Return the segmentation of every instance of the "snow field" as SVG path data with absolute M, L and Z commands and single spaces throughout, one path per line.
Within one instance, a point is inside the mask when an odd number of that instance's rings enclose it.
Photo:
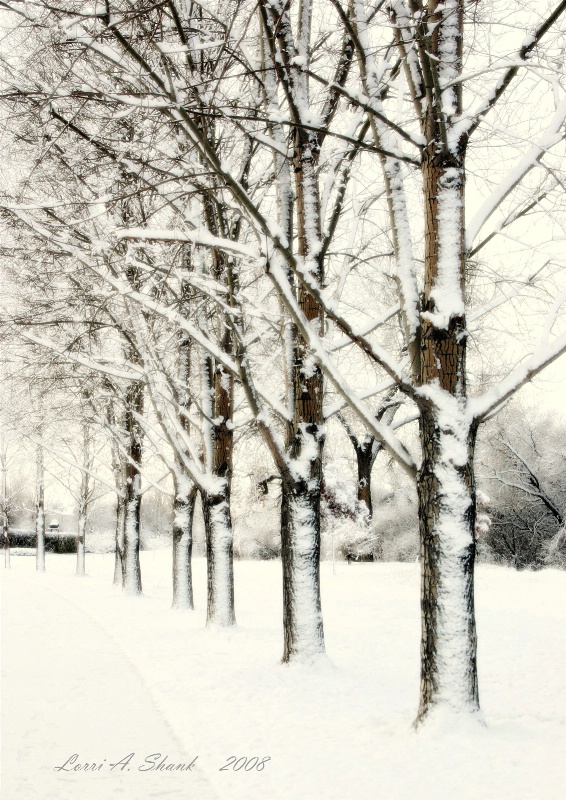
M 486 725 L 465 718 L 435 719 L 417 734 L 411 727 L 418 701 L 419 639 L 419 573 L 418 564 L 337 564 L 335 576 L 329 561 L 322 564 L 322 598 L 328 656 L 311 668 L 282 666 L 281 569 L 279 562 L 235 562 L 236 628 L 205 629 L 205 561 L 194 559 L 195 612 L 171 610 L 171 554 L 167 551 L 142 552 L 143 598 L 126 597 L 112 586 L 113 556 L 87 555 L 87 578 L 74 576 L 75 556 L 47 556 L 47 574 L 36 574 L 34 559 L 13 556 L 11 571 L 2 570 L 3 684 L 3 800 L 90 800 L 164 798 L 238 800 L 346 800 L 463 800 L 481 798 L 488 800 L 557 800 L 565 795 L 566 691 L 563 668 L 566 655 L 566 574 L 551 570 L 533 573 L 483 566 L 477 569 L 476 596 L 478 622 L 480 699 Z M 166 764 L 189 764 L 198 756 L 192 771 L 137 770 L 155 752 L 167 757 Z M 55 772 L 75 752 L 80 763 L 103 763 L 100 772 Z M 264 759 L 264 770 L 223 769 L 231 756 Z M 105 767 L 133 753 L 129 771 Z

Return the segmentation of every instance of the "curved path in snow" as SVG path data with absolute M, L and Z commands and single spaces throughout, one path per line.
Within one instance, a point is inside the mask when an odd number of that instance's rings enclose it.
M 141 674 L 113 636 L 90 614 L 52 588 L 42 575 L 5 573 L 2 577 L 8 591 L 3 592 L 2 617 L 2 691 L 4 726 L 2 754 L 2 797 L 6 800 L 147 800 L 151 798 L 194 800 L 214 800 L 218 797 L 196 763 L 191 769 L 169 771 L 144 768 L 159 765 L 190 765 L 199 752 L 186 752 L 155 704 Z M 72 766 L 95 763 L 101 769 L 73 771 Z

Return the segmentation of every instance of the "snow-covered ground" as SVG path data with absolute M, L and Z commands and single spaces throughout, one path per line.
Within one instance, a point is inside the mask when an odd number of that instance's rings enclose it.
M 204 629 L 205 563 L 195 560 L 196 612 L 170 611 L 170 553 L 161 551 L 142 553 L 144 598 L 126 598 L 112 587 L 113 556 L 87 555 L 87 578 L 74 577 L 74 556 L 48 556 L 46 575 L 35 574 L 35 559 L 13 556 L 11 572 L 2 571 L 3 681 L 3 800 L 144 800 L 151 798 L 250 800 L 428 800 L 528 800 L 558 800 L 566 795 L 566 574 L 555 571 L 531 573 L 484 566 L 477 569 L 480 695 L 486 726 L 454 723 L 413 732 L 418 690 L 419 602 L 417 564 L 352 564 L 322 564 L 323 600 L 328 661 L 311 668 L 281 666 L 281 573 L 277 562 L 239 562 L 235 563 L 237 628 L 221 631 Z M 193 767 L 174 771 L 148 769 L 160 763 Z M 101 764 L 98 771 L 67 771 L 72 765 Z

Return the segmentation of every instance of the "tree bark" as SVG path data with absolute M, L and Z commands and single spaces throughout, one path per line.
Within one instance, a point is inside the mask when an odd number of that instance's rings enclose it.
M 92 461 L 90 452 L 91 448 L 91 442 L 89 425 L 86 422 L 83 427 L 83 469 L 81 473 L 81 477 L 78 510 L 77 551 L 77 555 L 76 574 L 83 577 L 86 573 L 85 557 L 86 549 L 86 544 L 85 540 L 90 491 L 90 471 L 92 467 Z M 85 400 L 89 396 L 85 394 Z
M 309 490 L 306 483 L 299 484 L 282 481 L 281 516 L 284 623 L 284 643 L 283 662 L 297 661 L 309 663 L 325 651 L 320 589 L 320 487 Z
M 118 494 L 116 504 L 116 519 L 115 542 L 115 561 L 113 583 L 121 586 L 123 581 L 122 577 L 123 569 L 122 563 L 124 547 L 125 525 L 125 499 Z
M 142 459 L 142 443 L 143 433 L 137 418 L 143 411 L 143 386 L 141 382 L 135 380 L 129 386 L 126 398 L 125 428 L 128 442 L 128 460 L 125 465 L 124 532 L 124 544 L 122 558 L 122 587 L 129 594 L 142 594 L 141 570 L 139 554 L 140 548 L 141 477 L 140 470 Z
M 83 577 L 86 573 L 85 564 L 85 539 L 87 519 L 86 509 L 82 508 L 79 510 L 77 540 L 77 553 L 76 574 Z
M 422 617 L 420 706 L 416 722 L 421 723 L 435 706 L 444 705 L 458 711 L 479 709 L 476 656 L 476 636 L 473 589 L 475 548 L 475 494 L 473 464 L 475 430 L 470 430 L 466 414 L 466 355 L 467 331 L 463 313 L 446 315 L 435 298 L 440 258 L 446 257 L 438 243 L 449 241 L 459 254 L 461 289 L 464 281 L 463 217 L 464 164 L 457 166 L 450 162 L 430 164 L 425 172 L 425 190 L 427 217 L 427 233 L 425 257 L 425 311 L 429 313 L 422 322 L 422 387 L 431 387 L 431 402 L 421 403 L 420 437 L 423 458 L 417 481 L 421 551 L 421 597 Z M 439 206 L 439 198 L 446 189 L 461 199 L 458 242 L 450 239 L 450 230 L 441 230 L 441 225 L 450 226 L 454 221 L 445 219 Z
M 373 448 L 374 441 L 372 436 L 371 441 L 365 441 L 363 445 L 359 445 L 355 448 L 357 463 L 357 471 L 358 475 L 357 484 L 357 496 L 358 500 L 365 504 L 368 511 L 368 520 L 372 520 L 373 512 L 371 489 L 371 475 L 373 466 L 375 462 L 374 447 Z
M 40 572 L 45 572 L 45 520 L 44 497 L 44 460 L 42 447 L 39 444 L 36 450 L 36 570 Z
M 225 483 L 225 492 L 217 495 L 207 494 L 201 491 L 201 496 L 206 536 L 207 570 L 207 624 L 224 627 L 235 624 L 233 558 L 233 539 L 228 487 Z
M 193 597 L 192 566 L 191 560 L 193 539 L 192 531 L 197 489 L 187 483 L 186 488 L 178 485 L 178 481 L 175 481 L 174 515 L 173 526 L 173 591 L 172 608 L 194 609 Z
M 140 513 L 141 509 L 140 476 L 136 474 L 126 489 L 124 529 L 124 546 L 122 562 L 122 588 L 129 594 L 137 595 L 142 593 L 141 572 L 139 553 L 140 549 Z
M 306 343 L 293 325 L 293 358 L 291 366 L 291 379 L 293 418 L 287 429 L 286 447 L 294 469 L 290 472 L 282 472 L 281 528 L 283 578 L 283 611 L 284 641 L 283 662 L 299 661 L 308 663 L 325 651 L 320 592 L 320 506 L 322 486 L 322 454 L 324 443 L 324 420 L 322 406 L 324 383 L 322 371 L 310 356 Z M 302 260 L 312 259 L 311 266 L 315 278 L 321 282 L 323 277 L 323 262 L 313 254 L 313 248 L 320 239 L 320 208 L 316 172 L 318 141 L 307 132 L 299 129 L 295 133 L 294 161 L 297 219 L 298 255 Z M 321 307 L 304 287 L 298 289 L 298 304 L 308 320 L 323 330 L 324 318 Z
M 10 547 L 9 536 L 6 530 L 3 535 L 3 541 L 4 557 L 5 555 L 4 561 L 5 561 L 4 565 L 6 569 L 11 569 L 10 551 Z
M 465 289 L 466 268 L 464 202 L 465 170 L 465 142 L 452 135 L 450 112 L 457 119 L 461 111 L 461 86 L 457 81 L 441 100 L 433 91 L 437 107 L 427 107 L 423 130 L 429 143 L 422 161 L 425 225 L 425 280 L 421 334 L 421 372 L 420 431 L 422 462 L 417 481 L 420 532 L 422 633 L 420 702 L 416 724 L 423 722 L 435 708 L 442 706 L 456 712 L 474 712 L 479 710 L 474 602 L 475 517 L 476 511 L 473 461 L 476 430 L 470 424 L 467 411 Z M 443 6 L 431 7 L 432 19 L 436 24 L 431 40 L 432 53 L 438 60 L 429 68 L 448 70 L 454 75 L 460 75 L 463 25 L 463 3 L 454 0 Z
M 229 626 L 235 623 L 233 559 L 233 531 L 230 506 L 233 457 L 234 380 L 232 375 L 210 357 L 206 357 L 203 372 L 204 383 L 213 398 L 212 411 L 213 421 L 209 431 L 211 438 L 211 453 L 206 460 L 213 477 L 221 487 L 217 492 L 201 492 L 207 551 L 207 625 Z M 229 266 L 226 254 L 213 248 L 211 271 L 216 280 L 235 288 L 236 275 Z M 230 229 L 221 211 L 207 199 L 204 204 L 204 215 L 208 229 L 215 235 L 227 235 Z M 233 356 L 233 337 L 231 327 L 223 316 L 218 316 L 216 320 L 218 338 L 222 351 L 228 355 Z
M 418 478 L 421 573 L 421 677 L 419 710 L 416 723 L 420 724 L 435 706 L 444 705 L 456 711 L 475 711 L 479 709 L 477 670 L 477 644 L 474 605 L 475 516 L 476 512 L 473 461 L 475 431 L 469 431 L 463 442 L 459 437 L 443 431 L 437 413 L 424 411 L 420 423 L 423 459 Z M 453 448 L 465 449 L 465 456 L 455 462 L 446 454 Z

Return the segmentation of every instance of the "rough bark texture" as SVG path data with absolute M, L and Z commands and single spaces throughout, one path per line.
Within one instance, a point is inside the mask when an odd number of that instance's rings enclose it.
M 209 385 L 214 399 L 213 413 L 214 417 L 214 424 L 212 428 L 212 473 L 221 488 L 215 493 L 201 492 L 201 496 L 206 538 L 207 566 L 207 624 L 226 626 L 235 624 L 233 564 L 233 532 L 230 507 L 230 494 L 232 471 L 233 445 L 233 379 L 218 365 L 212 374 L 212 365 L 209 359 L 209 368 L 205 370 L 205 379 Z M 229 335 L 226 331 L 223 340 L 223 348 L 228 353 L 231 347 Z
M 140 481 L 139 474 L 133 478 L 131 485 L 127 487 L 125 507 L 124 538 L 124 549 L 122 561 L 122 588 L 129 594 L 142 594 L 142 589 L 140 561 L 139 557 L 140 545 L 140 518 L 141 504 Z
M 423 459 L 418 479 L 421 579 L 421 669 L 420 700 L 417 723 L 422 722 L 435 705 L 444 704 L 457 711 L 479 709 L 477 670 L 477 643 L 474 608 L 475 510 L 475 493 L 473 467 L 474 431 L 468 434 L 468 460 L 462 468 L 454 467 L 453 479 L 459 481 L 470 502 L 459 518 L 457 510 L 446 506 L 450 501 L 437 475 L 444 455 L 440 452 L 440 426 L 435 414 L 424 412 L 421 416 L 420 427 Z
M 282 482 L 281 515 L 284 622 L 284 643 L 283 662 L 298 661 L 308 662 L 325 651 L 320 589 L 320 489 L 315 487 L 314 491 L 308 491 L 306 484 L 289 484 Z
M 229 495 L 207 495 L 201 491 L 202 505 L 206 536 L 207 570 L 207 625 L 228 626 L 235 624 L 233 560 L 233 544 L 232 525 L 230 512 Z
M 176 467 L 173 473 L 175 495 L 174 502 L 173 537 L 173 562 L 172 566 L 173 588 L 172 608 L 194 609 L 192 574 L 193 521 L 197 490 L 188 476 L 180 457 L 176 454 L 175 459 Z M 190 428 L 188 417 L 192 402 L 191 394 L 189 389 L 192 365 L 192 341 L 183 331 L 179 331 L 177 352 L 179 381 L 181 385 L 179 393 L 179 423 L 189 436 Z M 195 299 L 195 293 L 189 281 L 183 281 L 181 285 L 181 297 L 184 310 L 188 317 Z M 185 246 L 183 254 L 184 268 L 188 271 L 192 271 L 191 253 L 190 247 Z
M 125 530 L 124 531 L 125 521 L 125 498 L 118 494 L 116 504 L 116 519 L 115 542 L 115 561 L 113 583 L 121 586 L 123 581 L 122 574 L 123 567 L 122 566 Z
M 122 585 L 124 590 L 130 594 L 141 594 L 142 590 L 140 561 L 139 557 L 140 543 L 141 480 L 140 470 L 142 459 L 142 431 L 136 417 L 143 413 L 143 386 L 141 382 L 135 381 L 130 384 L 126 398 L 125 430 L 127 438 L 129 459 L 125 466 L 125 492 L 124 505 L 125 509 L 124 532 L 124 543 L 122 559 Z
M 172 608 L 194 609 L 192 574 L 192 549 L 193 539 L 192 532 L 194 513 L 197 491 L 195 487 L 190 487 L 188 491 L 184 491 L 176 485 L 174 504 L 173 535 L 173 591 Z
M 421 337 L 420 383 L 430 391 L 421 403 L 420 433 L 422 456 L 417 485 L 419 505 L 422 627 L 420 704 L 416 724 L 421 723 L 435 707 L 443 706 L 459 712 L 479 710 L 476 658 L 476 634 L 474 604 L 475 515 L 476 511 L 473 463 L 475 432 L 467 418 L 466 359 L 467 335 L 464 307 L 466 257 L 464 235 L 465 142 L 450 139 L 451 120 L 445 110 L 439 111 L 441 100 L 434 89 L 438 108 L 428 107 L 425 116 L 424 132 L 429 143 L 422 157 L 425 224 L 425 280 Z M 455 75 L 461 72 L 462 22 L 462 4 L 446 9 L 434 3 L 430 8 L 436 26 L 431 39 L 432 52 L 438 61 L 429 65 L 431 70 L 450 68 Z M 461 86 L 456 84 L 451 97 L 454 115 L 461 113 Z
M 320 592 L 320 506 L 322 486 L 322 453 L 324 442 L 324 422 L 322 406 L 324 384 L 322 372 L 309 355 L 305 341 L 294 328 L 293 357 L 291 380 L 293 407 L 293 419 L 287 430 L 287 447 L 291 460 L 296 463 L 295 474 L 282 474 L 281 519 L 283 579 L 284 639 L 283 663 L 293 660 L 308 661 L 325 651 Z M 294 160 L 297 216 L 298 255 L 305 260 L 312 259 L 310 266 L 318 280 L 323 280 L 322 263 L 310 251 L 310 244 L 320 237 L 320 213 L 315 171 L 318 149 L 317 143 L 306 131 L 297 130 L 295 137 L 295 151 Z M 307 319 L 322 330 L 323 316 L 320 306 L 304 288 L 298 288 L 299 304 Z
M 221 487 L 219 491 L 213 493 L 201 492 L 201 496 L 206 536 L 208 589 L 207 612 L 207 624 L 225 626 L 235 624 L 233 561 L 233 531 L 230 507 L 233 451 L 234 378 L 220 365 L 207 356 L 204 374 L 204 380 L 213 398 L 212 457 L 208 465 Z M 237 235 L 235 230 L 230 231 L 227 221 L 221 210 L 207 200 L 204 204 L 204 215 L 208 229 L 215 235 Z M 233 277 L 225 253 L 213 248 L 211 271 L 215 280 L 228 284 Z M 219 316 L 216 321 L 218 339 L 223 352 L 231 356 L 233 352 L 233 340 L 231 328 L 223 317 Z

